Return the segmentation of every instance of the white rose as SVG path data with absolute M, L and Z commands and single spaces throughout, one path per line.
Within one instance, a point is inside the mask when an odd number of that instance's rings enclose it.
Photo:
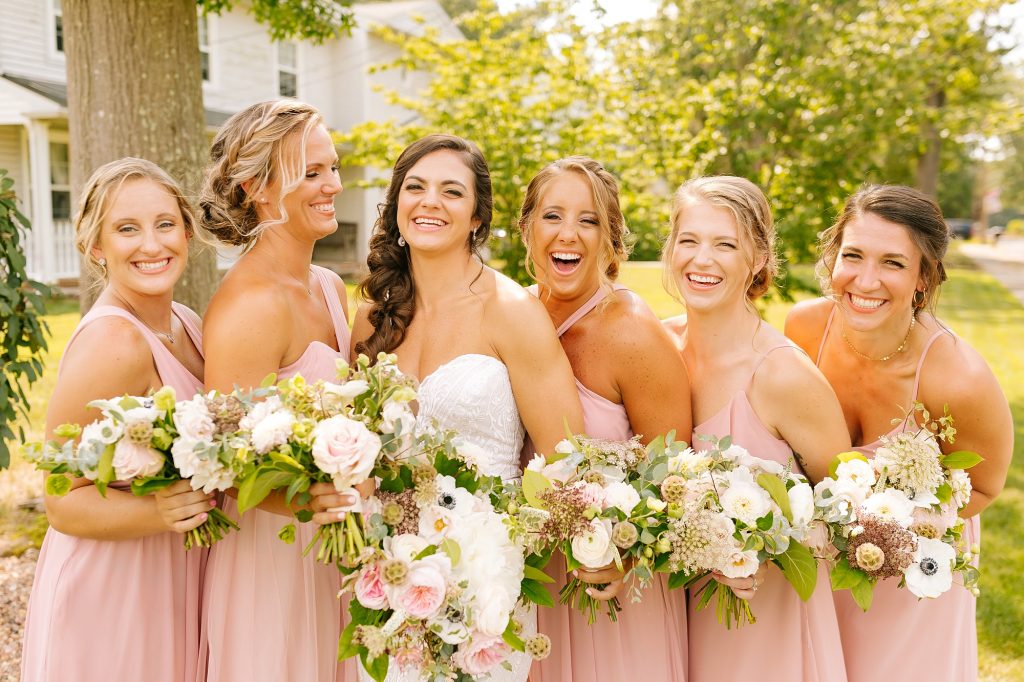
M 351 487 L 366 480 L 370 474 L 381 450 L 381 441 L 378 435 L 369 431 L 363 423 L 339 415 L 322 421 L 314 428 L 312 449 L 313 459 L 319 469 L 332 477 L 336 488 L 340 490 Z
M 390 400 L 386 402 L 382 410 L 382 418 L 381 429 L 383 433 L 392 433 L 399 432 L 404 435 L 413 433 L 415 426 L 416 418 L 409 406 L 406 402 Z
M 720 570 L 722 574 L 729 578 L 739 578 L 750 577 L 758 570 L 759 564 L 756 550 L 741 551 L 743 550 L 737 550 L 730 553 Z
M 889 488 L 880 493 L 876 493 L 867 497 L 862 505 L 863 510 L 874 515 L 894 521 L 904 528 L 909 528 L 913 521 L 914 504 L 905 493 L 899 490 Z
M 574 537 L 571 541 L 572 554 L 574 558 L 587 568 L 596 569 L 604 567 L 613 562 L 617 554 L 616 548 L 611 541 L 612 523 L 610 519 L 596 518 L 591 521 L 589 530 L 581 536 Z
M 615 482 L 606 486 L 603 491 L 604 495 L 604 509 L 614 507 L 619 509 L 628 517 L 632 512 L 635 507 L 640 501 L 640 497 L 636 490 L 630 485 L 624 482 Z
M 855 458 L 845 462 L 841 462 L 836 469 L 836 477 L 837 481 L 843 481 L 865 490 L 874 485 L 877 479 L 876 472 L 870 463 L 859 458 Z
M 324 410 L 334 415 L 339 412 L 345 407 L 351 404 L 355 398 L 369 390 L 369 384 L 363 380 L 351 380 L 341 384 L 326 382 L 322 386 Z
M 171 449 L 172 457 L 175 467 L 183 478 L 192 478 L 195 474 L 200 462 L 197 446 L 202 447 L 199 442 L 185 437 L 180 437 L 172 443 Z
M 814 512 L 814 491 L 808 483 L 799 483 L 788 490 L 788 495 L 792 516 L 792 523 L 795 528 L 804 528 L 811 522 Z
M 136 443 L 125 437 L 115 445 L 114 454 L 112 463 L 117 480 L 127 481 L 132 479 L 157 475 L 163 469 L 165 458 L 160 452 L 145 444 Z
M 205 396 L 197 395 L 190 400 L 177 402 L 173 416 L 173 421 L 180 437 L 193 441 L 208 441 L 213 438 L 215 431 L 215 426 L 206 405 Z
M 724 512 L 729 516 L 739 520 L 750 526 L 756 525 L 756 521 L 767 513 L 771 508 L 770 496 L 758 485 L 745 482 L 739 482 L 729 486 L 720 496 L 720 503 Z
M 398 534 L 384 539 L 384 551 L 392 557 L 408 563 L 431 544 L 424 539 L 416 535 L 408 534 Z
M 517 600 L 499 586 L 491 584 L 480 586 L 475 595 L 473 614 L 473 625 L 479 631 L 491 636 L 501 636 L 507 627 Z
M 251 436 L 254 449 L 261 454 L 265 454 L 277 447 L 286 443 L 291 436 L 293 427 L 296 421 L 292 413 L 285 409 L 281 409 L 270 413 L 252 427 Z

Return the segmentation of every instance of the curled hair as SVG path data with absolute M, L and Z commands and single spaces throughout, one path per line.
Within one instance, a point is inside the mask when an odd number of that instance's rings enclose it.
M 367 261 L 368 273 L 359 286 L 360 295 L 370 303 L 369 320 L 374 330 L 369 337 L 356 345 L 356 352 L 367 354 L 372 360 L 380 352 L 389 352 L 401 345 L 415 314 L 415 285 L 410 265 L 409 247 L 399 244 L 400 233 L 397 218 L 399 196 L 407 174 L 424 157 L 434 152 L 446 150 L 457 153 L 474 175 L 474 216 L 480 223 L 467 240 L 468 251 L 479 256 L 479 250 L 488 241 L 493 210 L 493 202 L 490 173 L 484 155 L 474 143 L 453 135 L 432 134 L 415 141 L 404 150 L 396 161 L 383 203 L 378 206 L 379 216 L 370 239 Z
M 310 132 L 323 121 L 316 107 L 294 100 L 273 100 L 255 104 L 235 114 L 222 126 L 214 140 L 199 199 L 199 219 L 204 228 L 223 244 L 250 248 L 263 230 L 289 220 L 282 200 L 302 182 L 305 174 L 305 145 Z M 274 183 L 279 186 L 278 219 L 261 221 L 256 210 L 256 197 Z
M 762 296 L 774 282 L 779 268 L 776 250 L 776 232 L 769 202 L 760 188 L 745 178 L 733 176 L 708 176 L 690 180 L 679 187 L 673 198 L 670 233 L 662 252 L 662 258 L 665 288 L 671 293 L 678 294 L 671 270 L 680 216 L 688 205 L 704 202 L 714 206 L 728 209 L 732 214 L 737 225 L 741 243 L 746 242 L 752 246 L 751 273 L 746 290 L 747 299 L 752 301 Z M 765 263 L 755 272 L 755 265 L 762 257 Z
M 532 278 L 537 279 L 531 244 L 533 225 L 540 202 L 551 182 L 566 173 L 578 174 L 589 186 L 603 237 L 599 254 L 599 270 L 603 284 L 610 284 L 618 277 L 620 264 L 629 257 L 630 246 L 627 242 L 629 231 L 625 223 L 619 202 L 618 183 L 614 176 L 595 160 L 584 156 L 571 156 L 550 163 L 535 175 L 528 185 L 518 221 L 518 225 L 526 251 L 526 267 Z
M 852 220 L 869 213 L 895 224 L 903 226 L 921 252 L 920 275 L 925 287 L 922 300 L 915 295 L 914 310 L 927 309 L 934 314 L 940 284 L 948 278 L 943 263 L 950 239 L 950 232 L 937 203 L 930 197 L 914 188 L 898 185 L 867 185 L 848 198 L 837 221 L 819 235 L 820 256 L 816 269 L 822 291 L 828 296 L 832 296 L 831 280 L 846 228 Z
M 196 223 L 192 208 L 177 182 L 165 171 L 153 162 L 140 158 L 127 157 L 103 164 L 95 170 L 86 183 L 78 202 L 79 207 L 74 223 L 76 249 L 85 256 L 87 267 L 101 280 L 105 282 L 107 278 L 106 270 L 99 265 L 92 252 L 99 241 L 103 222 L 110 210 L 112 199 L 119 192 L 126 182 L 140 180 L 149 180 L 161 186 L 176 202 L 181 214 L 186 233 L 190 236 L 195 234 Z

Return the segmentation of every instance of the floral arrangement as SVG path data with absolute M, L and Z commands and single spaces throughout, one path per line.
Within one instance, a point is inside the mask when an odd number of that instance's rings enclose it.
M 920 598 L 936 598 L 951 588 L 954 574 L 960 574 L 964 586 L 977 596 L 980 574 L 972 562 L 978 553 L 978 547 L 962 548 L 963 520 L 957 514 L 969 503 L 972 487 L 966 470 L 982 461 L 978 454 L 962 450 L 943 455 L 939 442 L 954 443 L 956 431 L 948 411 L 936 420 L 918 403 L 904 421 L 904 430 L 884 437 L 872 460 L 857 452 L 841 453 L 830 466 L 830 475 L 815 486 L 816 515 L 826 523 L 835 552 L 831 579 L 833 590 L 850 589 L 856 602 L 866 611 L 870 608 L 874 587 L 879 579 L 898 578 L 901 585 Z M 923 426 L 917 426 L 914 415 L 919 413 Z
M 516 505 L 519 532 L 527 536 L 531 551 L 545 560 L 555 548 L 564 553 L 568 570 L 583 567 L 595 569 L 614 564 L 629 574 L 631 599 L 638 600 L 657 572 L 670 573 L 670 587 L 689 586 L 714 571 L 733 578 L 753 575 L 764 561 L 775 561 L 804 600 L 809 597 L 816 583 L 816 561 L 802 542 L 808 538 L 813 512 L 813 493 L 806 480 L 776 462 L 759 459 L 725 439 L 714 441 L 712 450 L 696 451 L 669 435 L 643 447 L 636 438 L 620 443 L 579 437 L 563 440 L 552 457 L 537 455 L 527 468 Z M 710 580 L 696 593 L 700 609 L 717 596 L 719 618 L 729 626 L 755 620 L 747 604 L 719 582 Z M 600 605 L 585 593 L 579 580 L 570 580 L 560 595 L 563 603 L 573 603 L 593 621 Z M 608 614 L 614 621 L 619 603 L 608 601 Z
M 83 427 L 72 424 L 60 425 L 54 433 L 65 442 L 29 443 L 25 449 L 26 457 L 39 468 L 50 472 L 46 482 L 46 494 L 61 496 L 70 490 L 72 476 L 92 480 L 103 496 L 114 481 L 130 482 L 132 493 L 140 496 L 152 493 L 182 479 L 189 479 L 193 490 L 225 491 L 255 465 L 244 418 L 253 395 L 199 394 L 188 400 L 177 401 L 172 387 L 163 387 L 151 397 L 125 397 L 91 402 L 88 406 L 101 410 L 102 418 Z M 184 542 L 186 549 L 211 546 L 237 525 L 219 509 L 212 508 L 203 524 L 185 534 Z
M 372 480 L 375 465 L 383 459 L 397 457 L 412 444 L 415 419 L 409 403 L 416 397 L 413 380 L 399 372 L 396 356 L 381 353 L 373 366 L 366 355 L 359 356 L 353 368 L 343 360 L 337 360 L 339 383 L 320 381 L 310 384 L 299 375 L 272 385 L 273 377 L 264 382 L 270 395 L 246 415 L 244 424 L 251 427 L 252 448 L 262 459 L 240 483 L 238 501 L 239 510 L 243 512 L 256 506 L 275 490 L 283 490 L 288 504 L 306 505 L 310 499 L 309 488 L 315 482 L 330 482 L 341 493 Z M 349 511 L 343 521 L 320 526 L 304 554 L 319 544 L 316 560 L 330 564 L 357 564 L 365 548 L 364 519 L 358 501 L 354 507 L 335 511 Z M 288 523 L 279 534 L 286 542 L 294 541 L 295 527 Z M 303 509 L 295 514 L 302 523 L 309 521 L 313 513 Z
M 538 659 L 550 652 L 550 640 L 542 635 L 527 635 L 518 617 L 517 603 L 529 599 L 522 586 L 547 578 L 541 571 L 526 564 L 523 549 L 511 537 L 507 516 L 495 507 L 500 480 L 479 473 L 475 448 L 452 437 L 451 433 L 426 428 L 414 438 L 414 445 L 404 456 L 382 460 L 376 471 L 381 481 L 376 495 L 364 503 L 367 549 L 358 568 L 347 576 L 343 587 L 355 593 L 350 605 L 351 618 L 339 643 L 339 658 L 360 656 L 364 667 L 377 682 L 383 680 L 392 661 L 404 670 L 414 669 L 422 679 L 468 680 L 508 666 L 514 651 L 526 651 Z

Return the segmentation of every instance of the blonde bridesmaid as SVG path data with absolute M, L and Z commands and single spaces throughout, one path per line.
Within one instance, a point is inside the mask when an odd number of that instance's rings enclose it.
M 856 449 L 870 457 L 880 445 L 879 438 L 916 425 L 904 420 L 893 429 L 892 422 L 912 413 L 914 403 L 922 403 L 932 415 L 941 415 L 947 405 L 958 433 L 953 449 L 977 451 L 985 460 L 968 472 L 974 489 L 970 502 L 961 515 L 967 520 L 965 536 L 967 548 L 980 542 L 980 514 L 1003 489 L 1013 448 L 1013 423 L 1007 401 L 986 361 L 935 316 L 935 303 L 946 274 L 942 263 L 949 241 L 949 230 L 935 201 L 914 189 L 900 186 L 868 186 L 849 198 L 837 223 L 822 235 L 820 270 L 825 297 L 802 303 L 793 308 L 786 322 L 786 333 L 812 356 L 838 395 Z M 939 598 L 919 600 L 890 579 L 877 584 L 871 609 L 865 614 L 845 591 L 834 594 L 850 682 L 892 679 L 969 682 L 978 678 L 975 596 L 957 585 Z
M 191 682 L 198 674 L 201 575 L 207 551 L 184 549 L 182 534 L 205 522 L 213 496 L 195 491 L 183 480 L 150 496 L 136 497 L 125 482 L 114 482 L 103 499 L 90 480 L 76 479 L 66 497 L 46 497 L 49 526 L 41 549 L 26 621 L 22 662 L 23 682 L 150 680 L 158 682 Z M 101 416 L 86 403 L 125 394 L 142 396 L 165 385 L 173 387 L 180 399 L 202 390 L 203 360 L 199 317 L 172 299 L 174 285 L 184 272 L 195 221 L 178 185 L 158 166 L 142 159 L 126 158 L 99 167 L 86 184 L 75 225 L 77 246 L 89 265 L 100 273 L 104 287 L 92 308 L 81 320 L 67 344 L 47 412 L 46 427 L 49 438 L 58 425 L 69 422 L 84 425 Z
M 686 316 L 665 321 L 676 337 L 690 377 L 696 448 L 709 447 L 699 436 L 729 437 L 756 456 L 783 464 L 795 458 L 795 468 L 815 482 L 826 474 L 830 459 L 849 448 L 850 442 L 835 394 L 807 356 L 779 332 L 762 321 L 753 303 L 767 291 L 776 273 L 775 232 L 770 208 L 762 191 L 743 177 L 702 177 L 683 184 L 674 196 L 671 233 L 662 254 L 667 280 L 686 305 Z M 818 587 L 807 603 L 802 601 L 776 566 L 768 564 L 751 578 L 720 579 L 749 601 L 758 622 L 730 630 L 718 622 L 714 607 L 698 611 L 690 599 L 688 625 L 690 682 L 750 679 L 778 682 L 842 682 L 846 678 L 836 616 L 824 566 L 819 570 Z

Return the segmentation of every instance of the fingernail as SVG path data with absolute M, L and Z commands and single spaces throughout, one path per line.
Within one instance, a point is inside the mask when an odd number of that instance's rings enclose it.
M 574 577 L 578 577 L 579 575 L 578 570 L 573 569 L 572 574 Z
M 201 519 L 204 521 L 206 521 L 208 517 L 208 514 L 206 513 L 202 513 L 201 515 Z
M 592 597 L 593 595 L 593 591 L 591 588 L 587 588 L 585 591 L 587 595 Z
M 216 507 L 216 501 L 213 499 L 209 500 L 211 508 L 212 507 Z
M 347 512 L 339 512 L 335 515 L 339 521 L 344 520 L 346 513 Z

